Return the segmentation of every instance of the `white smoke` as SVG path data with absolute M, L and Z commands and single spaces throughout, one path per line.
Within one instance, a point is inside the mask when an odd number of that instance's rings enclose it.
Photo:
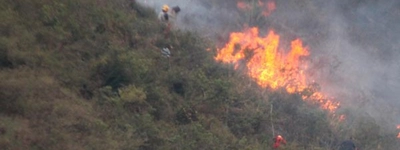
M 177 21 L 177 25 L 180 30 L 184 30 L 195 31 L 201 33 L 206 37 L 214 37 L 218 34 L 219 35 L 225 34 L 229 34 L 228 30 L 232 30 L 237 22 L 234 18 L 238 15 L 235 8 L 231 9 L 226 7 L 222 7 L 219 2 L 212 1 L 208 0 L 200 1 L 202 0 L 136 0 L 140 3 L 153 8 L 157 14 L 160 12 L 163 5 L 167 5 L 171 7 L 178 6 L 181 8 L 181 12 L 178 15 Z M 230 4 L 236 5 L 235 1 L 230 1 Z M 226 6 L 229 2 L 225 4 Z
M 343 95 L 345 106 L 350 107 L 357 108 L 369 114 L 383 123 L 400 123 L 398 117 L 400 110 L 400 50 L 399 39 L 400 27 L 398 26 L 400 23 L 400 1 L 389 0 L 387 1 L 369 1 L 354 3 L 357 1 L 330 3 L 331 7 L 327 7 L 328 12 L 329 31 L 326 39 L 312 51 L 322 51 L 320 55 L 326 58 L 335 58 L 339 65 L 327 68 L 331 71 L 320 76 L 320 82 L 331 81 L 322 87 L 337 95 Z
M 365 112 L 378 119 L 382 119 L 394 124 L 400 124 L 400 71 L 400 0 L 368 0 L 364 1 L 350 0 L 337 1 L 315 0 L 306 1 L 286 0 L 284 1 L 276 1 L 276 10 L 268 17 L 265 26 L 276 29 L 284 40 L 292 40 L 293 36 L 301 38 L 310 47 L 313 72 L 312 76 L 321 84 L 322 90 L 341 100 L 344 107 L 351 107 Z M 137 0 L 138 2 L 151 7 L 158 13 L 163 3 L 172 6 L 180 6 L 182 10 L 178 17 L 178 26 L 183 30 L 197 31 L 205 36 L 215 37 L 215 35 L 228 36 L 228 33 L 241 28 L 238 24 L 238 13 L 235 0 Z

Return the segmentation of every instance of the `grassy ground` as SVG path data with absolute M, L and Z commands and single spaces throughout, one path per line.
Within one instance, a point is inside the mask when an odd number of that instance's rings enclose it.
M 231 66 L 216 63 L 213 59 L 213 50 L 209 52 L 205 50 L 214 47 L 213 43 L 189 32 L 173 31 L 170 39 L 164 39 L 161 33 L 161 27 L 156 20 L 156 15 L 151 9 L 140 6 L 133 1 L 123 0 L 106 1 L 100 0 L 37 0 L 33 1 L 11 0 L 0 1 L 0 147 L 7 149 L 94 149 L 99 150 L 121 149 L 160 150 L 173 149 L 271 149 L 272 139 L 271 122 L 270 117 L 274 118 L 275 132 L 283 134 L 289 142 L 285 149 L 333 149 L 342 137 L 340 133 L 351 131 L 357 132 L 357 143 L 372 147 L 385 146 L 396 141 L 384 140 L 375 124 L 368 119 L 360 119 L 364 128 L 342 127 L 330 120 L 327 113 L 303 102 L 298 95 L 290 95 L 283 91 L 273 91 L 260 88 L 243 74 L 234 71 Z M 172 56 L 169 60 L 161 56 L 160 48 L 171 45 Z M 274 105 L 274 111 L 270 113 L 270 105 Z

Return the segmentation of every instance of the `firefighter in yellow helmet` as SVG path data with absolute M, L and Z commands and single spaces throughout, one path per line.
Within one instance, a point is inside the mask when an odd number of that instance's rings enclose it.
M 171 28 L 170 17 L 169 12 L 168 14 L 169 9 L 169 6 L 167 5 L 163 5 L 161 11 L 158 16 L 158 18 L 162 25 L 162 28 L 165 38 L 168 38 L 169 33 Z
M 177 15 L 180 11 L 180 10 L 179 6 L 172 7 L 172 9 L 167 5 L 163 5 L 161 11 L 158 16 L 158 18 L 162 24 L 163 26 L 163 31 L 166 39 L 167 38 L 168 38 L 169 33 L 172 27 L 173 29 L 175 24 Z
M 169 7 L 168 5 L 163 5 L 162 10 L 159 14 L 158 19 L 163 23 L 168 23 L 169 19 L 169 13 L 168 15 Z

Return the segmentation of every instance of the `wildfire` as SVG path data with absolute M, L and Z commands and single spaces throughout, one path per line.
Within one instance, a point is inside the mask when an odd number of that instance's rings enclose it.
M 304 47 L 300 38 L 291 42 L 291 48 L 287 54 L 282 51 L 279 47 L 280 36 L 271 31 L 264 37 L 259 37 L 259 33 L 258 28 L 254 27 L 243 32 L 235 32 L 230 34 L 230 40 L 222 49 L 218 49 L 218 53 L 214 60 L 235 64 L 235 69 L 240 68 L 240 63 L 244 62 L 249 76 L 255 79 L 258 84 L 262 87 L 268 87 L 275 89 L 283 87 L 290 93 L 302 93 L 303 99 L 319 104 L 322 108 L 333 112 L 338 108 L 339 103 L 332 100 L 322 93 L 316 91 L 310 92 L 304 92 L 310 89 L 309 88 L 305 72 L 307 68 L 307 63 L 302 58 L 309 55 L 308 49 Z

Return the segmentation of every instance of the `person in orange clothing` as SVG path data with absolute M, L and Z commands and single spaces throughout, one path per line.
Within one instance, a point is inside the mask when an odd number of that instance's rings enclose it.
M 274 139 L 273 137 L 274 142 L 273 147 L 275 149 L 279 148 L 280 144 L 286 144 L 286 140 L 280 135 L 277 135 Z

